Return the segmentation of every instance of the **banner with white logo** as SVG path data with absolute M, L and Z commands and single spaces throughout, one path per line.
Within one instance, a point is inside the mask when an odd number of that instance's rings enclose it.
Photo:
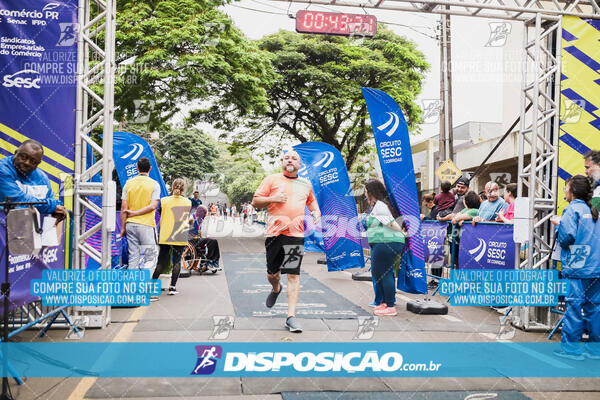
M 304 244 L 305 248 L 305 252 L 325 252 L 322 231 L 320 222 L 317 224 L 315 224 L 310 212 L 306 206 L 305 208 L 304 230 L 305 236 L 305 240 Z M 308 171 L 306 166 L 303 164 L 298 172 L 298 176 L 310 180 L 310 178 L 308 175 Z
M 37 167 L 47 174 L 54 194 L 60 198 L 68 209 L 72 210 L 72 196 L 65 197 L 63 192 L 64 182 L 72 177 L 74 169 L 76 123 L 75 119 L 77 72 L 78 1 L 74 0 L 43 1 L 37 0 L 1 0 L 0 8 L 0 159 L 14 154 L 15 150 L 26 140 L 33 139 L 42 143 L 44 150 L 43 162 Z M 37 300 L 30 294 L 29 281 L 41 277 L 41 271 L 46 268 L 63 268 L 69 263 L 64 238 L 70 236 L 70 227 L 67 222 L 62 242 L 56 247 L 44 248 L 38 256 L 9 256 L 9 277 L 12 284 L 10 298 L 12 308 Z M 31 193 L 38 196 L 44 193 Z M 28 186 L 29 191 L 36 189 Z
M 365 99 L 370 117 L 384 182 L 391 202 L 400 211 L 408 233 L 401 269 L 404 276 L 399 276 L 398 283 L 398 289 L 411 293 L 427 293 L 425 265 L 425 248 L 420 230 L 421 223 L 417 189 L 407 124 L 400 108 L 394 100 L 386 93 L 376 89 L 368 88 L 361 88 L 362 92 Z
M 462 228 L 462 232 L 459 246 L 458 263 L 460 269 L 513 269 L 515 264 L 515 244 L 513 240 L 513 225 L 480 223 L 475 226 L 465 224 Z
M 38 255 L 17 255 L 9 254 L 9 275 L 11 284 L 9 300 L 9 310 L 13 310 L 21 306 L 38 300 L 40 296 L 35 296 L 31 295 L 30 284 L 32 280 L 41 278 L 43 270 L 50 269 L 63 269 L 65 264 L 64 225 L 62 223 L 57 226 L 57 233 L 59 240 L 59 246 L 43 246 Z M 6 249 L 6 217 L 4 212 L 0 211 L 0 249 Z M 0 258 L 0 273 L 1 281 L 5 280 L 6 270 L 4 253 Z M 0 296 L 0 302 L 3 302 L 3 296 Z M 42 216 L 42 225 L 44 216 Z
M 72 175 L 74 168 L 75 119 L 77 72 L 78 1 L 74 0 L 44 1 L 35 0 L 3 0 L 0 4 L 0 110 L 0 128 L 1 158 L 13 154 L 16 147 L 28 139 L 39 140 L 45 147 L 43 162 L 39 167 L 49 175 L 55 194 L 65 174 Z
M 138 175 L 137 164 L 139 158 L 146 157 L 150 160 L 151 168 L 149 177 L 155 180 L 159 183 L 161 190 L 161 198 L 169 195 L 164 181 L 160 173 L 156 159 L 152 150 L 148 143 L 140 137 L 134 134 L 126 132 L 114 132 L 113 141 L 113 157 L 120 184 L 124 186 L 127 180 Z
M 445 266 L 445 258 L 443 253 L 445 237 L 447 233 L 448 223 L 446 222 L 430 221 L 427 220 L 422 222 L 421 227 L 421 234 L 422 234 L 425 247 L 425 261 L 435 267 L 440 267 Z
M 364 267 L 364 257 L 361 242 L 361 236 L 362 228 L 358 220 L 356 204 L 353 197 L 345 162 L 339 151 L 329 144 L 318 142 L 307 142 L 293 147 L 300 156 L 308 177 L 310 181 L 322 215 L 321 222 L 323 240 L 329 271 L 334 271 L 360 267 Z

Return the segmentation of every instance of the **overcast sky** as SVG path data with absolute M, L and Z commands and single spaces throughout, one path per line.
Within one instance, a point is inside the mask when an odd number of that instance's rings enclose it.
M 502 96 L 501 85 L 502 73 L 499 69 L 503 58 L 502 47 L 486 47 L 490 34 L 489 20 L 480 18 L 460 17 L 452 17 L 452 23 L 453 92 L 454 127 L 469 121 L 501 122 L 502 114 Z M 425 56 L 431 67 L 425 78 L 422 92 L 417 103 L 423 108 L 423 100 L 439 99 L 440 63 L 439 45 L 435 37 L 440 15 L 383 10 L 366 9 L 368 13 L 375 15 L 379 22 L 383 22 L 396 33 L 413 41 Z M 287 16 L 288 12 L 293 14 L 300 9 L 306 9 L 308 5 L 265 0 L 243 0 L 226 6 L 222 9 L 231 17 L 235 25 L 239 28 L 251 39 L 258 39 L 282 29 L 295 31 L 295 20 Z M 328 11 L 341 11 L 349 13 L 364 13 L 362 8 L 310 5 L 308 9 Z M 423 136 L 437 135 L 440 125 L 436 122 L 422 125 Z

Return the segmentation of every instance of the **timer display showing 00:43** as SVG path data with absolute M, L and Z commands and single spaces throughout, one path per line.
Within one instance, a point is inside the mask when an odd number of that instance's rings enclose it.
M 377 30 L 377 21 L 375 16 L 371 15 L 336 13 L 305 10 L 299 10 L 296 15 L 296 31 L 300 33 L 326 34 L 335 35 L 343 35 L 348 36 L 353 35 L 374 37 Z

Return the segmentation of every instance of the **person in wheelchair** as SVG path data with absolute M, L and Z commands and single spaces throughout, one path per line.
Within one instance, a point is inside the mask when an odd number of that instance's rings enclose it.
M 208 213 L 208 209 L 201 204 L 196 210 L 193 217 L 194 220 L 192 228 L 189 233 L 188 244 L 183 254 L 183 264 L 186 269 L 193 269 L 199 272 L 211 271 L 213 274 L 221 270 L 219 265 L 220 257 L 220 251 L 218 241 L 212 238 L 206 238 L 202 237 L 202 224 L 204 219 Z

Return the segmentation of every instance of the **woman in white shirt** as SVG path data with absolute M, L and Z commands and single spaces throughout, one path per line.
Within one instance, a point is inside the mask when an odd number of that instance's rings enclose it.
M 401 215 L 390 203 L 385 187 L 381 181 L 372 178 L 365 185 L 365 193 L 368 201 L 372 208 L 370 214 L 366 217 L 367 235 L 371 249 L 371 258 L 372 272 L 377 292 L 383 295 L 383 302 L 378 306 L 374 308 L 374 314 L 380 316 L 388 315 L 393 316 L 397 314 L 395 307 L 395 301 L 396 287 L 394 273 L 394 263 L 397 256 L 401 254 L 404 246 L 405 238 L 402 227 L 394 220 Z

